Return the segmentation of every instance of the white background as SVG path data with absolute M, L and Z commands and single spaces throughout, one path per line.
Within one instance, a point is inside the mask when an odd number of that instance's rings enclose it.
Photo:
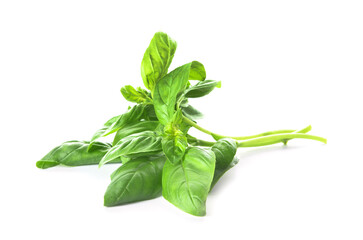
M 5 1 L 0 1 L 0 76 L 1 136 L 0 199 L 1 239 L 207 239 L 211 237 L 234 239 L 363 239 L 363 145 L 362 134 L 363 26 L 362 1 L 308 1 L 89 1 Z M 290 141 L 286 148 L 281 145 L 252 149 L 239 149 L 240 163 L 225 175 L 207 199 L 207 217 L 194 217 L 179 210 L 162 198 L 113 208 L 103 207 L 103 194 L 109 182 L 109 175 L 118 166 L 112 165 L 99 169 L 95 166 L 69 168 L 61 167 L 45 170 L 36 169 L 35 163 L 54 147 L 67 140 L 87 140 L 108 119 L 125 111 L 128 105 L 119 92 L 120 87 L 127 84 L 141 87 L 140 65 L 143 54 L 155 31 L 164 31 L 179 43 L 171 69 L 193 60 L 201 61 L 206 67 L 208 79 L 222 80 L 222 87 L 206 97 L 192 103 L 206 114 L 199 124 L 218 133 L 229 135 L 245 135 L 280 129 L 300 129 L 310 124 L 314 127 L 311 133 L 328 138 L 328 144 L 303 140 Z

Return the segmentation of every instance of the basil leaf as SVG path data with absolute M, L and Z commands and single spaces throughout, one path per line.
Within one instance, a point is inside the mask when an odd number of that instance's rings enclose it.
M 72 166 L 76 166 L 87 165 L 98 164 L 102 158 L 108 151 L 111 147 L 111 144 L 99 142 L 93 142 L 93 150 L 90 152 L 87 151 L 90 142 L 86 141 L 68 141 L 63 143 L 59 146 L 50 151 L 50 152 L 35 164 L 39 168 L 44 169 L 52 167 L 59 165 Z M 113 162 L 120 162 L 120 160 L 116 160 Z
M 211 149 L 214 153 L 216 157 L 215 171 L 214 174 L 213 180 L 211 186 L 211 190 L 218 181 L 224 174 L 226 172 L 235 165 L 237 164 L 239 159 L 235 157 L 237 150 L 238 147 L 236 141 L 232 139 L 228 138 L 224 138 L 217 141 L 211 148 Z
M 151 156 L 157 155 L 164 156 L 163 152 L 160 150 L 155 151 L 143 152 L 131 154 L 125 155 L 120 156 L 120 157 L 122 164 L 124 164 L 136 158 L 142 157 Z
M 185 151 L 188 146 L 187 137 L 183 134 L 189 130 L 189 126 L 183 123 L 183 117 L 182 112 L 179 108 L 175 113 L 171 122 L 167 124 L 164 128 L 164 133 L 162 141 L 162 148 L 164 153 L 170 162 L 174 164 L 178 161 L 180 161 L 183 156 Z
M 197 147 L 192 147 L 187 149 L 182 161 L 173 164 L 167 160 L 164 166 L 162 179 L 163 197 L 177 207 L 186 212 L 198 216 L 204 216 L 206 213 L 206 208 L 205 204 L 213 177 L 215 165 L 215 154 L 210 150 Z
M 162 138 L 162 148 L 164 153 L 168 159 L 172 164 L 174 164 L 182 159 L 183 156 L 188 145 L 187 139 L 181 131 L 179 134 L 173 135 L 168 135 Z
M 204 81 L 206 77 L 206 72 L 204 66 L 204 65 L 199 62 L 193 62 L 195 63 L 191 66 L 190 73 L 188 79 L 189 80 L 195 80 Z
M 139 121 L 142 117 L 144 113 L 144 111 L 145 105 L 139 104 L 140 105 L 136 105 L 129 110 L 129 111 L 124 114 L 120 115 L 118 119 L 110 126 L 107 129 L 102 136 L 106 136 L 115 132 L 122 128 L 128 124 L 134 122 Z
M 157 32 L 152 39 L 149 46 L 146 51 L 143 57 L 141 65 L 141 74 L 145 87 L 150 90 L 153 91 L 156 84 L 162 77 L 166 75 L 175 53 L 177 45 L 175 41 L 170 38 L 167 34 L 161 32 Z
M 180 105 L 180 108 L 184 116 L 190 119 L 195 120 L 201 119 L 203 116 L 203 115 L 200 111 L 196 109 L 192 106 L 189 104 L 187 99 L 184 99 Z
M 113 123 L 117 121 L 120 116 L 121 115 L 113 117 L 106 122 L 103 127 L 95 132 L 91 139 L 88 149 L 88 151 L 90 150 L 92 146 L 94 141 L 101 137 Z
M 196 61 L 189 63 L 177 68 L 161 79 L 155 86 L 153 99 L 154 101 L 154 106 L 156 114 L 160 122 L 165 125 L 171 121 L 175 111 L 175 107 L 177 96 L 179 92 L 185 89 L 191 69 L 195 65 L 201 64 Z
M 124 98 L 128 101 L 138 103 L 143 103 L 147 101 L 149 99 L 147 91 L 140 88 L 137 88 L 137 90 L 133 87 L 131 85 L 127 85 L 123 87 L 122 87 L 120 91 Z
M 149 121 L 158 121 L 158 119 L 155 112 L 154 105 L 152 104 L 147 104 L 144 109 L 144 113 L 142 117 L 142 119 Z
M 161 137 L 154 132 L 150 131 L 145 131 L 145 132 L 134 134 L 124 138 L 119 141 L 116 145 L 112 147 L 102 159 L 98 165 L 101 166 L 108 162 L 120 157 L 120 156 L 138 153 L 144 153 L 156 151 L 162 151 L 161 142 Z
M 129 124 L 117 131 L 113 141 L 113 145 L 115 145 L 123 138 L 133 134 L 138 133 L 145 131 L 155 131 L 158 126 L 159 126 L 159 122 L 155 121 L 139 121 L 141 122 L 131 123 Z
M 195 85 L 190 87 L 191 88 L 186 89 L 184 93 L 186 98 L 195 98 L 202 97 L 208 94 L 215 88 L 220 88 L 221 86 L 221 82 L 219 81 L 210 80 L 206 80 L 204 81 L 199 82 Z
M 114 172 L 111 176 L 111 182 L 106 191 L 104 197 L 104 205 L 109 207 L 139 201 L 152 199 L 161 196 L 162 188 L 162 170 L 166 159 L 165 156 L 159 156 L 155 157 L 143 157 L 135 159 L 123 165 Z

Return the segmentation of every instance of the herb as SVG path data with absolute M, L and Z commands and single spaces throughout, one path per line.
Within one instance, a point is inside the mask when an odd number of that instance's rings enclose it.
M 127 85 L 121 88 L 121 93 L 126 100 L 136 104 L 126 112 L 108 120 L 103 127 L 96 131 L 90 141 L 68 141 L 55 148 L 39 161 L 35 165 L 43 169 L 59 165 L 76 166 L 95 164 L 101 166 L 107 163 L 123 163 L 111 176 L 111 181 L 104 196 L 104 206 L 115 206 L 155 198 L 161 196 L 180 209 L 195 216 L 204 216 L 206 212 L 206 202 L 208 194 L 221 177 L 230 169 L 238 163 L 236 153 L 238 147 L 255 147 L 281 143 L 286 144 L 290 140 L 296 138 L 315 140 L 326 143 L 326 139 L 320 137 L 306 134 L 311 130 L 310 126 L 300 130 L 280 130 L 267 132 L 250 136 L 233 137 L 216 134 L 196 124 L 196 120 L 202 117 L 202 113 L 189 104 L 188 99 L 206 96 L 216 88 L 221 88 L 221 81 L 206 80 L 206 72 L 204 66 L 200 62 L 194 61 L 183 65 L 169 72 L 168 69 L 174 56 L 178 44 L 166 34 L 158 31 L 153 38 L 143 57 L 141 65 L 141 76 L 146 89 Z M 210 142 L 199 139 L 187 134 L 191 126 L 213 137 L 217 142 Z M 114 133 L 113 143 L 104 143 L 96 141 L 100 138 Z

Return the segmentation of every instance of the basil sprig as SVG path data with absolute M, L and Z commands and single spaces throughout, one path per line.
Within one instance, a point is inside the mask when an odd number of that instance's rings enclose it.
M 128 101 L 135 104 L 125 112 L 110 119 L 104 123 L 103 127 L 96 131 L 90 141 L 71 141 L 65 142 L 52 150 L 35 164 L 39 168 L 44 169 L 61 165 L 66 166 L 97 165 L 102 166 L 107 163 L 118 163 L 122 165 L 111 174 L 111 182 L 104 195 L 104 205 L 110 207 L 155 198 L 162 195 L 165 199 L 183 211 L 196 216 L 204 216 L 206 212 L 206 201 L 209 193 L 225 173 L 238 163 L 237 148 L 242 147 L 255 147 L 281 143 L 286 144 L 290 139 L 299 138 L 315 140 L 326 143 L 326 139 L 320 137 L 306 134 L 311 130 L 310 126 L 300 130 L 280 130 L 266 132 L 249 136 L 235 137 L 226 136 L 212 132 L 199 125 L 195 122 L 203 116 L 201 112 L 189 104 L 189 99 L 203 97 L 209 94 L 216 88 L 221 88 L 221 82 L 214 80 L 206 80 L 206 71 L 203 64 L 197 61 L 193 61 L 169 71 L 177 46 L 176 42 L 166 34 L 158 31 L 153 37 L 145 53 L 141 63 L 141 75 L 145 88 L 128 85 L 121 88 L 121 94 Z M 205 141 L 192 136 L 188 133 L 191 126 L 214 138 L 216 142 Z M 98 140 L 114 133 L 113 143 L 98 142 Z

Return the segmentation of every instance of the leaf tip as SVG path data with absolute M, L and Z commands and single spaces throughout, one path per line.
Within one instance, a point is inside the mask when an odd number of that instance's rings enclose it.
M 59 165 L 59 163 L 55 161 L 51 160 L 40 160 L 36 162 L 36 167 L 40 169 L 45 169 L 53 167 Z

